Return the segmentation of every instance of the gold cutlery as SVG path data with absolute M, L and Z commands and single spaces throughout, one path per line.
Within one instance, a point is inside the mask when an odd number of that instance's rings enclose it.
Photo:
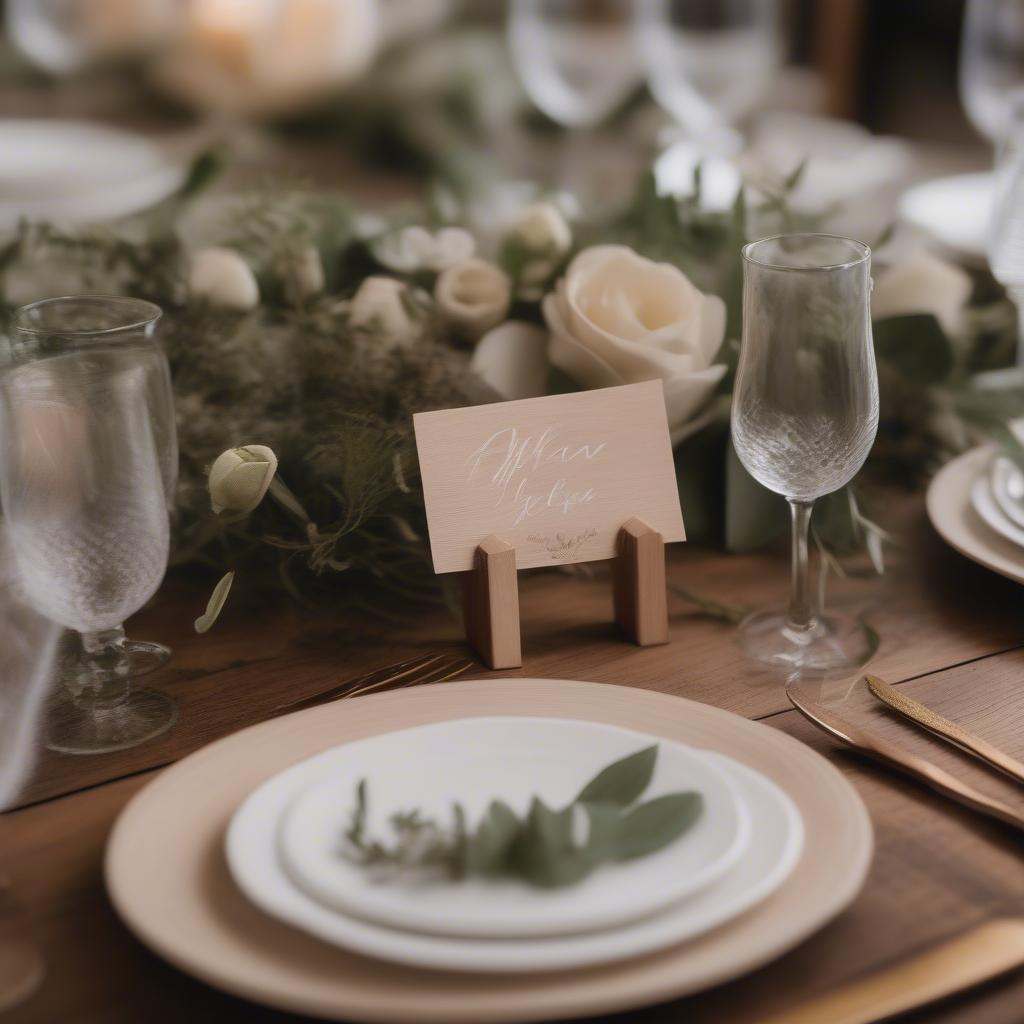
M 466 658 L 442 654 L 424 656 L 397 663 L 352 679 L 321 693 L 277 706 L 272 711 L 274 716 L 324 704 L 338 699 L 349 698 L 369 693 L 449 680 L 462 674 L 474 666 L 474 662 Z
M 988 815 L 1019 830 L 1024 831 L 1024 816 L 1000 800 L 984 794 L 958 779 L 944 769 L 924 759 L 905 752 L 893 743 L 849 723 L 830 710 L 802 695 L 798 695 L 792 687 L 787 687 L 786 692 L 791 703 L 808 721 L 854 749 L 919 780 L 934 790 L 977 811 Z
M 1024 783 L 1024 764 L 1000 750 L 982 738 L 974 735 L 962 727 L 938 714 L 926 706 L 902 693 L 877 676 L 867 675 L 865 679 L 870 692 L 879 700 L 903 716 L 1009 776 L 1018 782 Z
M 1024 918 L 993 919 L 923 952 L 889 967 L 878 970 L 790 1010 L 762 1020 L 763 1024 L 871 1024 L 948 997 L 1024 965 Z

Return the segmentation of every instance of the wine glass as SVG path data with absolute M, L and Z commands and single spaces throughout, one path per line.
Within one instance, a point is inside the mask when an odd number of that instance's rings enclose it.
M 808 562 L 808 530 L 815 500 L 847 484 L 867 460 L 878 426 L 878 387 L 870 319 L 870 249 L 861 242 L 829 234 L 793 234 L 766 238 L 744 246 L 743 338 L 732 407 L 732 440 L 741 463 L 758 482 L 789 500 L 792 516 L 792 592 L 788 610 L 753 613 L 740 626 L 740 641 L 749 655 L 761 661 L 803 669 L 825 671 L 861 665 L 871 653 L 868 632 L 857 620 L 817 612 L 811 597 Z
M 973 125 L 995 144 L 1002 139 L 1011 123 L 1014 104 L 1024 92 L 1024 4 L 1019 0 L 967 0 L 961 42 L 959 77 L 962 102 Z
M 741 148 L 742 138 L 732 125 L 757 107 L 781 60 L 778 0 L 638 0 L 637 39 L 646 66 L 651 93 L 663 109 L 675 118 L 694 147 L 702 152 L 733 155 Z
M 151 303 L 119 297 L 89 296 L 43 300 L 15 312 L 10 363 L 0 375 L 0 496 L 21 585 L 28 601 L 38 612 L 81 635 L 81 655 L 65 674 L 70 703 L 50 725 L 48 746 L 65 753 L 99 753 L 134 746 L 169 729 L 177 718 L 174 702 L 162 693 L 132 690 L 131 678 L 161 666 L 171 654 L 164 645 L 126 640 L 122 623 L 155 593 L 165 573 L 169 544 L 169 507 L 176 474 L 177 450 L 167 362 L 152 336 L 161 311 Z
M 561 182 L 573 190 L 585 189 L 597 169 L 589 146 L 581 145 L 583 135 L 590 134 L 623 102 L 640 79 L 632 30 L 635 0 L 510 0 L 508 38 L 514 65 L 531 100 L 544 114 L 572 133 L 565 141 Z

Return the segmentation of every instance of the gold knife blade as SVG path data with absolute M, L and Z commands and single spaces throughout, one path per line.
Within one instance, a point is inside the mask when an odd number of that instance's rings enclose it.
M 924 952 L 870 974 L 790 1010 L 761 1021 L 767 1024 L 871 1024 L 948 997 L 1024 965 L 1024 918 L 993 919 Z
M 1024 832 L 1024 816 L 1008 805 L 975 789 L 933 763 L 904 751 L 893 743 L 845 720 L 787 685 L 786 693 L 793 706 L 811 723 L 854 749 L 919 780 L 934 790 L 964 805 L 994 818 Z
M 865 679 L 870 692 L 878 699 L 898 713 L 1019 782 L 1024 784 L 1024 764 L 999 749 L 987 741 L 940 715 L 925 705 L 907 696 L 877 676 L 867 675 Z

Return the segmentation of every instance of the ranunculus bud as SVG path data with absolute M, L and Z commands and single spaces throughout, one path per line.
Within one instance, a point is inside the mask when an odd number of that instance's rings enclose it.
M 511 303 L 511 284 L 506 274 L 496 266 L 481 259 L 473 258 L 446 269 L 440 274 L 435 285 L 435 298 L 438 309 L 445 318 L 463 333 L 475 340 L 506 318 Z
M 209 471 L 208 484 L 213 511 L 218 514 L 244 515 L 253 511 L 260 503 L 274 479 L 278 463 L 277 458 L 272 449 L 264 445 L 250 445 L 226 450 L 215 461 Z
M 243 258 L 233 249 L 222 247 L 211 247 L 195 252 L 191 259 L 189 278 L 189 290 L 192 298 L 204 300 L 213 306 L 240 311 L 249 311 L 259 305 L 259 288 L 254 274 Z
M 404 346 L 416 339 L 419 329 L 411 310 L 411 300 L 405 285 L 397 279 L 380 276 L 371 276 L 364 280 L 353 297 L 349 309 L 349 326 L 377 332 L 386 344 Z

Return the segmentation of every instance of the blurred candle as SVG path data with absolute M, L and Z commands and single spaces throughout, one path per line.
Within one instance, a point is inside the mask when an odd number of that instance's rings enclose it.
M 293 108 L 362 73 L 369 65 L 376 52 L 379 33 L 376 0 L 189 0 L 180 44 L 157 73 L 157 81 L 180 98 L 199 106 L 250 112 L 277 112 Z

